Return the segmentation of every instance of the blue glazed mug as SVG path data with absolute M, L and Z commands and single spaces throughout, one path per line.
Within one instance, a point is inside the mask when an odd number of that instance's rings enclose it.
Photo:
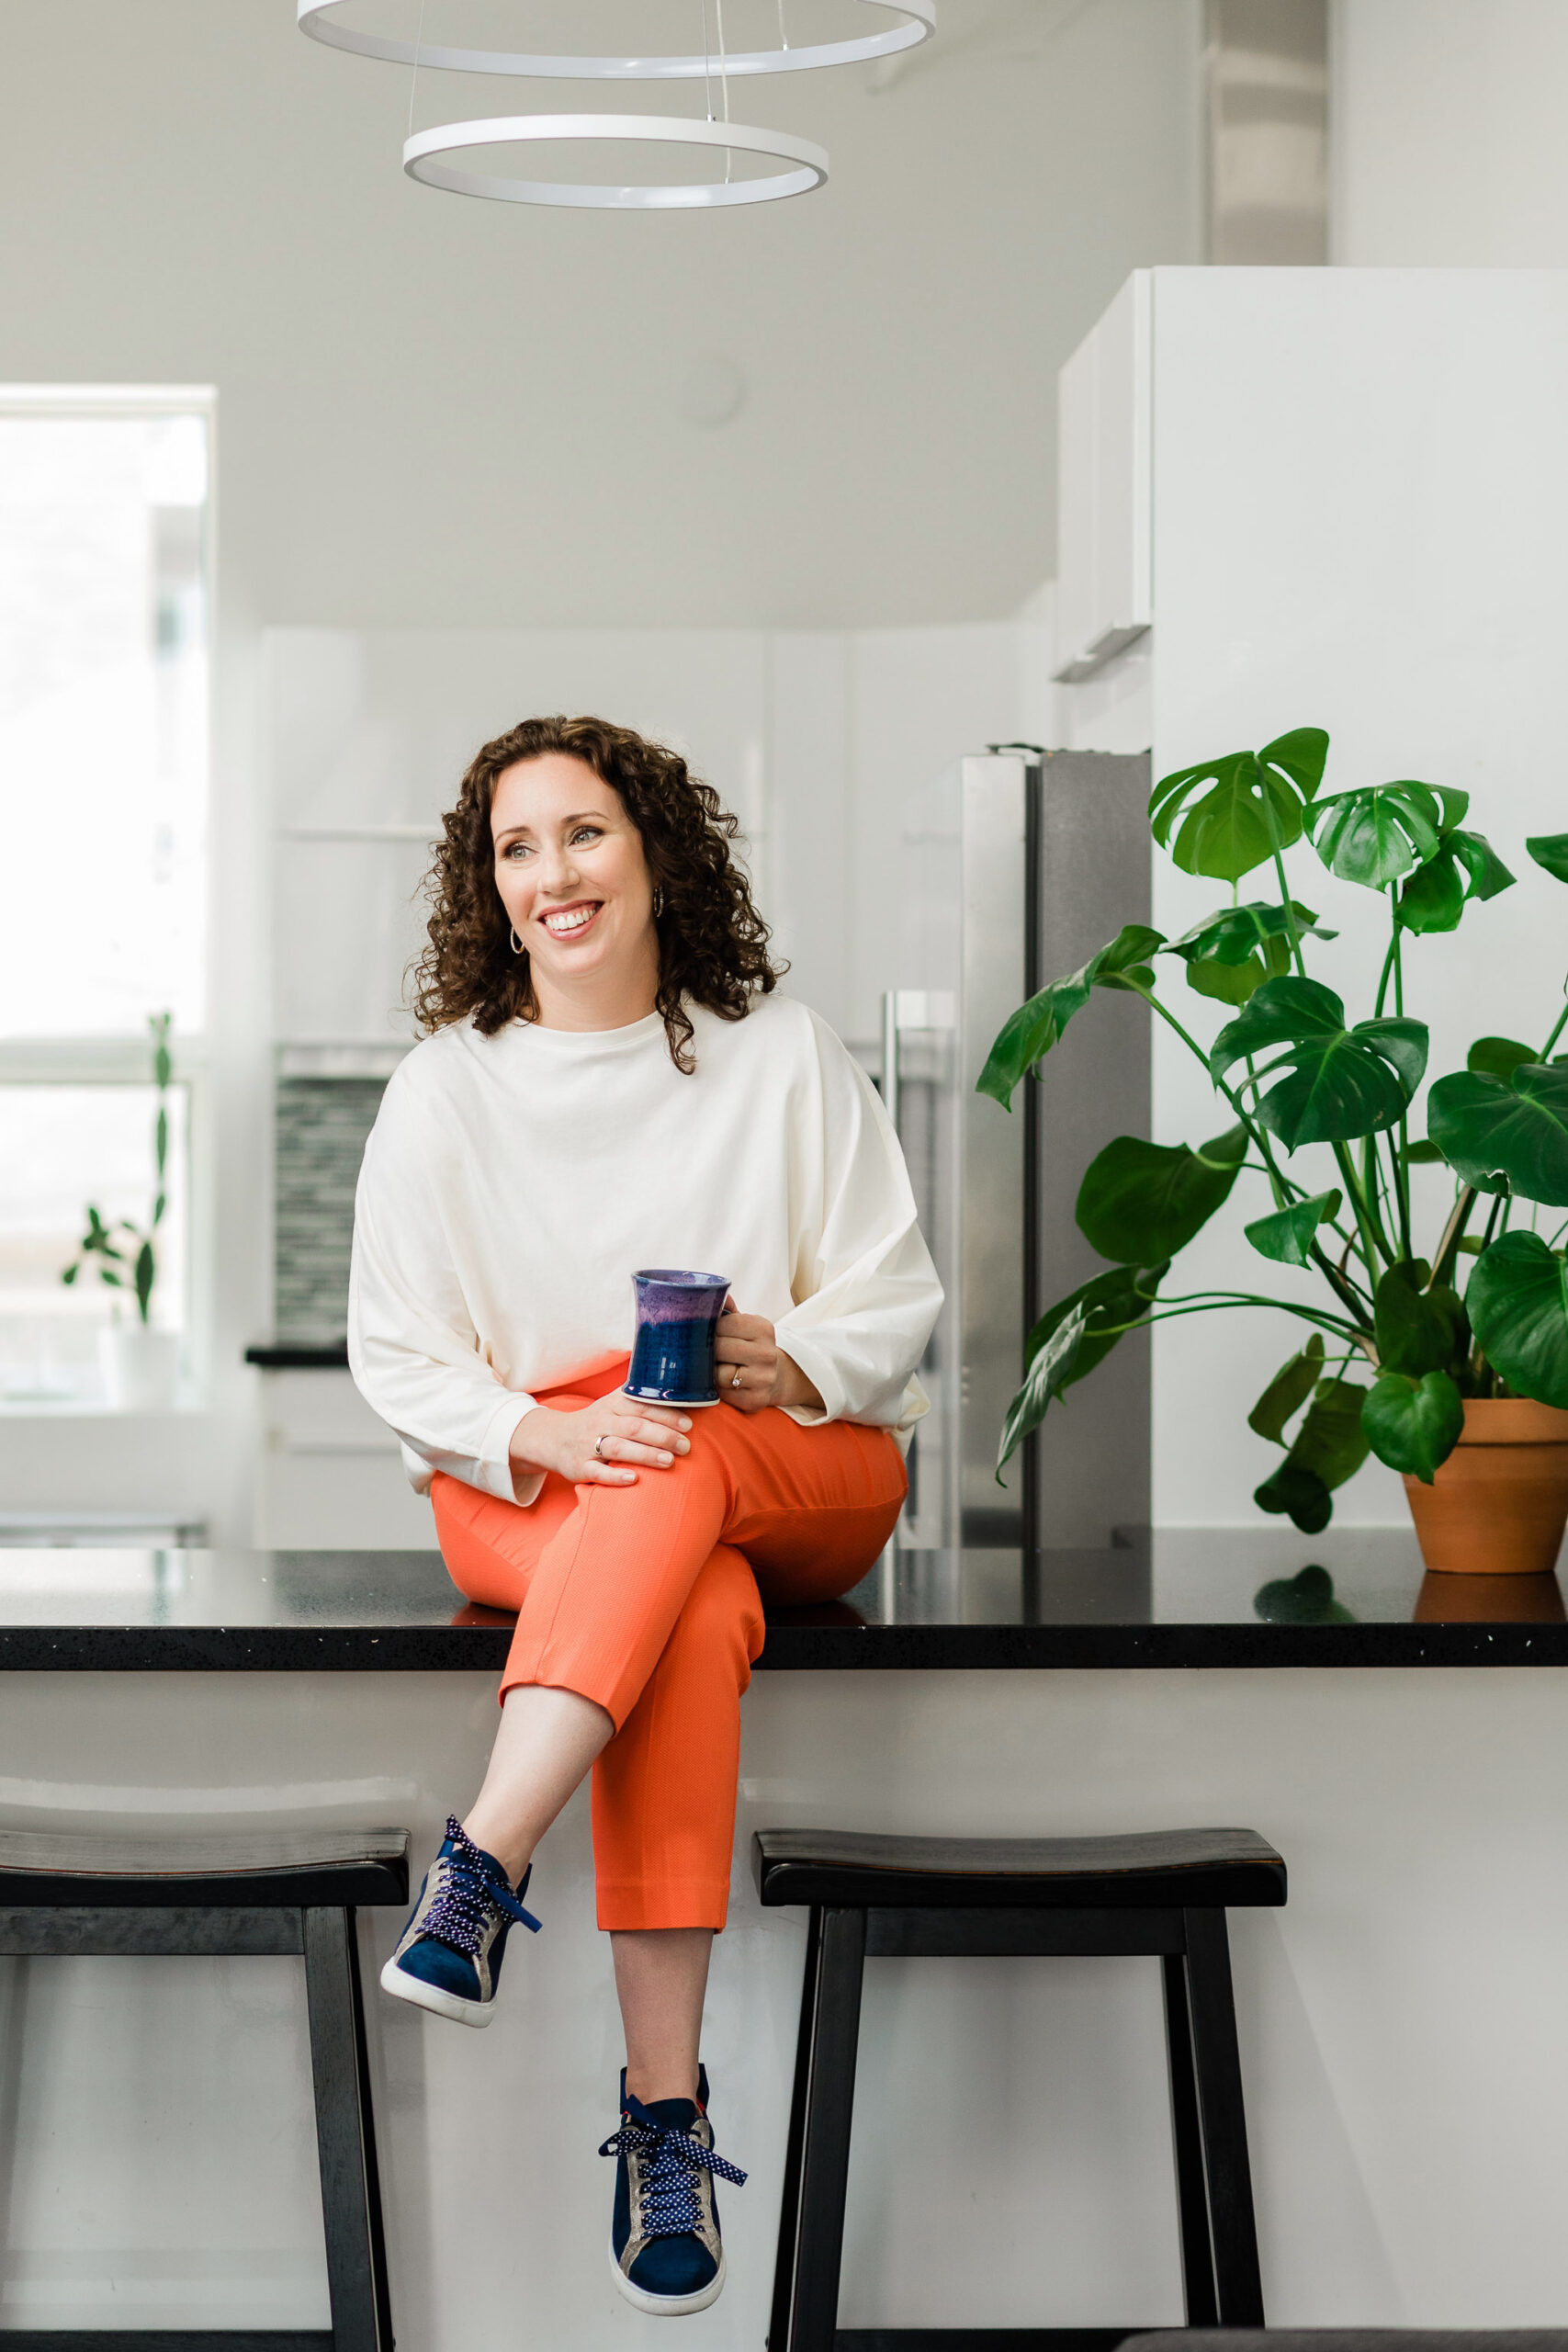
M 637 1317 L 635 1344 L 624 1392 L 636 1401 L 686 1408 L 708 1406 L 719 1402 L 715 1359 L 716 1327 L 729 1292 L 728 1278 L 704 1272 L 669 1269 L 647 1269 L 633 1273 Z

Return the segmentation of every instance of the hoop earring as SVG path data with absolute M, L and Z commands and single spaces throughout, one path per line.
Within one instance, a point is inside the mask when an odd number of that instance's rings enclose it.
M 661 916 L 664 905 L 664 896 L 661 886 L 656 885 L 652 894 L 652 914 L 655 920 Z
M 512 951 L 514 956 L 523 956 L 526 953 L 524 944 L 519 938 L 513 924 L 510 930 L 510 936 Z

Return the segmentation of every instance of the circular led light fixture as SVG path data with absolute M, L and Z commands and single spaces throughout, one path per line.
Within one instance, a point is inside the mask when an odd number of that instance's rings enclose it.
M 683 80 L 767 74 L 867 62 L 893 55 L 923 42 L 935 28 L 935 0 L 860 0 L 900 20 L 880 31 L 845 40 L 727 55 L 720 65 L 719 55 L 572 56 L 485 51 L 410 41 L 345 25 L 333 13 L 345 0 L 296 0 L 299 28 L 319 41 L 373 59 L 432 69 L 546 79 L 633 81 Z
M 448 123 L 411 136 L 403 147 L 404 173 L 424 184 L 464 195 L 520 203 L 594 209 L 700 209 L 762 202 L 808 192 L 827 183 L 829 158 L 822 148 L 791 134 L 720 121 L 644 115 L 528 115 Z M 642 141 L 735 151 L 766 157 L 789 168 L 745 179 L 665 185 L 596 185 L 526 179 L 473 170 L 441 160 L 464 149 L 527 141 Z

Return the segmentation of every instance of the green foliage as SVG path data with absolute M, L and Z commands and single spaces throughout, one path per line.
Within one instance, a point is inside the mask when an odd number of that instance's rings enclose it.
M 1259 901 L 1217 910 L 1166 949 L 1186 962 L 1188 985 L 1199 993 L 1237 1006 L 1244 1004 L 1267 978 L 1282 976 L 1289 969 L 1292 935 L 1332 940 L 1337 933 L 1318 927 L 1315 914 L 1299 902 L 1273 905 Z
M 1023 1385 L 1010 1406 L 998 1446 L 997 1479 L 1019 1444 L 1041 1424 L 1051 1403 L 1100 1363 L 1126 1331 L 1145 1318 L 1168 1265 L 1162 1263 L 1146 1268 L 1131 1265 L 1117 1267 L 1082 1285 L 1046 1311 L 1025 1342 L 1026 1374 Z
M 1436 1080 L 1427 1098 L 1430 1134 L 1463 1182 L 1487 1193 L 1508 1193 L 1547 1204 L 1568 1205 L 1568 1068 L 1526 1061 L 1516 1065 L 1508 1080 L 1473 1069 Z
M 1317 1227 L 1337 1216 L 1343 1196 L 1337 1188 L 1299 1201 L 1247 1224 L 1244 1229 L 1252 1247 L 1270 1261 L 1296 1266 L 1308 1265 Z
M 1393 1265 L 1383 1275 L 1375 1293 L 1374 1334 L 1380 1368 L 1417 1377 L 1462 1360 L 1469 1341 L 1463 1306 L 1457 1294 L 1446 1284 L 1431 1284 L 1429 1266 L 1419 1261 Z
M 1453 826 L 1440 832 L 1438 849 L 1404 884 L 1399 895 L 1395 920 L 1402 927 L 1418 934 L 1452 931 L 1458 927 L 1465 906 L 1473 899 L 1488 899 L 1513 885 L 1516 878 L 1482 835 Z
M 1362 1408 L 1362 1425 L 1373 1451 L 1390 1467 L 1432 1485 L 1435 1473 L 1458 1442 L 1464 1422 L 1464 1404 L 1458 1386 L 1447 1372 L 1434 1369 L 1417 1378 L 1403 1372 L 1385 1372 L 1369 1392 Z
M 1342 1001 L 1321 982 L 1289 977 L 1264 984 L 1238 1016 L 1222 1030 L 1210 1055 L 1210 1069 L 1217 1081 L 1236 1063 L 1282 1046 L 1286 1050 L 1258 1076 L 1257 1118 L 1292 1151 L 1303 1143 L 1355 1139 L 1393 1125 L 1403 1117 L 1425 1069 L 1427 1032 L 1420 1022 L 1379 1018 L 1347 1028 Z M 1262 1079 L 1280 1071 L 1287 1073 L 1267 1093 L 1261 1091 Z
M 1325 1527 L 1332 1513 L 1331 1494 L 1360 1467 L 1370 1448 L 1361 1420 L 1361 1407 L 1369 1390 L 1342 1377 L 1318 1383 L 1304 1419 L 1282 1463 L 1255 1491 L 1254 1499 L 1265 1512 L 1287 1515 L 1301 1531 L 1314 1534 Z
M 1307 818 L 1306 830 L 1323 863 L 1339 877 L 1380 891 L 1436 854 L 1446 819 L 1445 798 L 1453 808 L 1452 822 L 1464 813 L 1465 795 L 1441 795 L 1427 785 L 1407 780 L 1338 794 L 1315 802 Z
M 1093 1159 L 1082 1181 L 1076 1209 L 1077 1226 L 1100 1256 L 1144 1266 L 1174 1257 L 1196 1234 L 1228 1196 L 1248 1145 L 1245 1129 L 1238 1125 L 1197 1148 L 1160 1146 L 1134 1136 L 1118 1136 Z
M 1148 807 L 1154 838 L 1163 847 L 1169 846 L 1175 864 L 1184 871 L 1234 883 L 1301 837 L 1303 810 L 1319 786 L 1329 741 L 1322 729 L 1301 728 L 1276 740 L 1258 752 L 1240 752 L 1175 772 L 1156 784 Z M 1211 788 L 1194 802 L 1193 796 L 1206 784 Z M 1171 835 L 1179 816 L 1183 820 L 1172 843 Z
M 1538 865 L 1554 878 L 1568 883 L 1568 833 L 1527 837 L 1526 847 L 1528 854 Z
M 1515 1040 L 1495 1036 L 1485 1036 L 1474 1041 L 1466 1056 L 1466 1068 L 1469 1072 L 1488 1074 L 1508 1084 L 1519 1064 L 1535 1060 L 1533 1048 Z
M 1534 1233 L 1507 1233 L 1483 1250 L 1471 1275 L 1465 1301 L 1474 1335 L 1486 1358 L 1516 1394 L 1568 1409 L 1568 1286 L 1562 1256 Z
M 1174 940 L 1145 925 L 1129 925 L 1084 966 L 1021 1006 L 998 1036 L 978 1084 L 1005 1105 L 1097 988 L 1134 989 L 1203 1064 L 1236 1124 L 1200 1149 L 1119 1136 L 1089 1162 L 1077 1198 L 1079 1227 L 1111 1267 L 1043 1316 L 1026 1345 L 1026 1381 L 1009 1415 L 1000 1460 L 1133 1329 L 1179 1316 L 1260 1308 L 1304 1318 L 1313 1329 L 1248 1414 L 1250 1428 L 1282 1453 L 1255 1500 L 1310 1532 L 1328 1523 L 1335 1492 L 1370 1451 L 1406 1476 L 1430 1481 L 1459 1438 L 1466 1398 L 1509 1392 L 1568 1408 L 1568 1274 L 1557 1233 L 1509 1230 L 1517 1201 L 1568 1210 L 1568 1053 L 1552 1057 L 1568 1010 L 1538 1046 L 1506 1035 L 1477 1038 L 1461 1070 L 1439 1076 L 1429 1089 L 1425 1137 L 1411 1136 L 1411 1112 L 1427 1073 L 1428 1031 L 1404 1010 L 1407 970 L 1426 969 L 1415 940 L 1453 933 L 1470 906 L 1514 887 L 1516 877 L 1483 834 L 1469 827 L 1467 794 L 1408 778 L 1324 794 L 1327 735 L 1308 728 L 1162 777 L 1149 801 L 1151 831 L 1181 870 L 1230 883 L 1268 864 L 1276 882 L 1269 898 L 1220 907 Z M 1375 1000 L 1352 1020 L 1340 996 L 1305 970 L 1305 956 L 1336 937 L 1293 893 L 1285 858 L 1305 842 L 1335 876 L 1383 895 L 1387 933 Z M 1241 1222 L 1252 1257 L 1311 1274 L 1322 1286 L 1309 1306 L 1301 1288 L 1160 1290 L 1169 1262 L 1247 1182 L 1263 1184 Z M 1431 1201 L 1413 1170 L 1444 1170 L 1455 1190 L 1422 1259 L 1412 1227 Z M 1531 861 L 1551 878 L 1568 883 L 1568 831 L 1528 840 Z M 1211 1045 L 1202 1044 L 1191 994 L 1228 1009 Z M 1161 955 L 1180 962 L 1190 994 L 1174 1004 L 1162 991 Z M 1289 1156 L 1314 1144 L 1325 1149 L 1305 1182 L 1292 1174 Z M 1358 1359 L 1376 1369 L 1373 1385 L 1345 1376 Z
M 1043 988 L 1011 1016 L 993 1044 L 976 1087 L 1010 1111 L 1012 1091 L 1024 1074 L 1052 1049 L 1075 1014 L 1085 1007 L 1094 988 L 1152 989 L 1155 978 L 1146 958 L 1164 944 L 1164 934 L 1145 925 L 1129 925 L 1076 972 Z
M 1280 1369 L 1248 1415 L 1248 1424 L 1256 1433 L 1278 1444 L 1283 1444 L 1285 1427 L 1312 1394 L 1322 1373 L 1325 1349 L 1321 1333 L 1314 1332 L 1302 1349 Z
M 158 1096 L 153 1138 L 155 1193 L 149 1225 L 145 1231 L 129 1219 L 118 1219 L 111 1229 L 93 1204 L 87 1206 L 88 1226 L 74 1260 L 61 1272 L 62 1284 L 73 1287 L 85 1269 L 95 1266 L 101 1283 L 113 1290 L 132 1292 L 141 1324 L 148 1324 L 157 1270 L 153 1238 L 166 1210 L 166 1168 L 168 1143 L 167 1092 L 174 1075 L 168 1040 L 172 1016 L 166 1012 L 149 1018 L 152 1044 L 152 1071 Z M 128 1248 L 116 1246 L 116 1235 L 124 1235 Z

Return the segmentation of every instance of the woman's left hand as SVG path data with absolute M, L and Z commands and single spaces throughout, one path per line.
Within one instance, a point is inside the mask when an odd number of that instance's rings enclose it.
M 818 1391 L 796 1363 L 777 1346 L 774 1325 L 763 1317 L 743 1315 L 729 1309 L 719 1318 L 715 1351 L 720 1400 L 750 1414 L 773 1407 L 814 1407 L 821 1410 L 824 1402 Z

